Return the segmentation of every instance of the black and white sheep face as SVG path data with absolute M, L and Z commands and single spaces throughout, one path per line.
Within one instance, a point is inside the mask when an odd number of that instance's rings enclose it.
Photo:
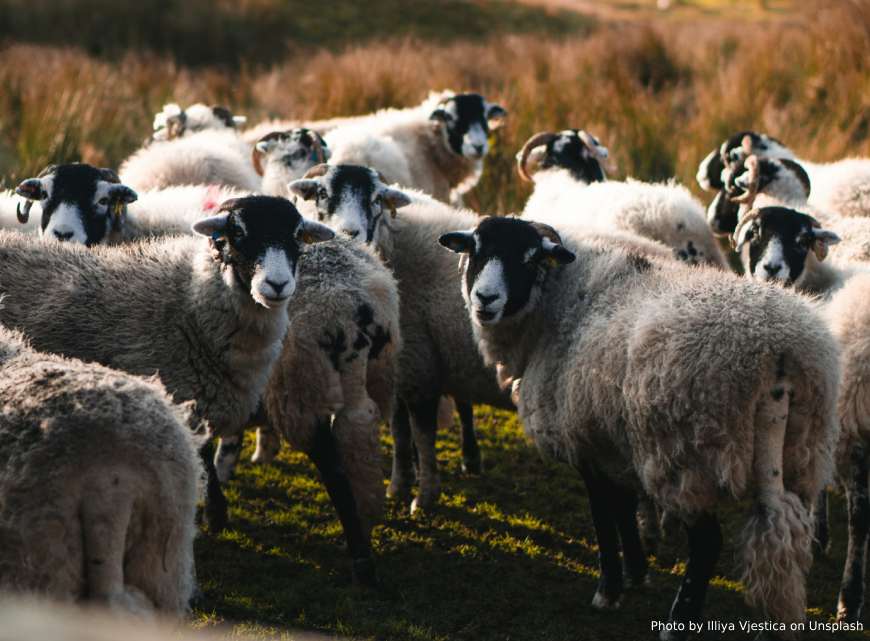
M 723 142 L 720 147 L 711 151 L 700 164 L 696 177 L 697 182 L 704 190 L 722 190 L 725 186 L 725 179 L 723 173 L 727 166 L 733 166 L 745 159 L 749 155 L 754 154 L 763 158 L 784 158 L 791 159 L 795 156 L 782 142 L 772 137 L 749 130 L 736 133 Z
M 216 105 L 210 106 L 200 103 L 192 105 L 183 111 L 177 103 L 164 104 L 163 110 L 155 115 L 153 123 L 153 140 L 170 140 L 188 134 L 210 129 L 233 129 L 246 122 L 246 117 L 233 115 L 231 111 L 225 107 Z
M 308 170 L 317 165 L 328 161 L 330 154 L 325 141 L 318 133 L 306 128 L 296 128 L 286 131 L 271 132 L 259 139 L 255 145 L 252 158 L 255 170 L 261 175 L 269 174 L 270 178 L 285 185 L 289 182 L 303 177 Z
M 584 183 L 601 182 L 605 180 L 605 175 L 601 163 L 608 158 L 608 150 L 592 135 L 577 129 L 569 129 L 558 133 L 556 137 L 547 143 L 540 163 L 541 169 L 556 167 L 568 170 L 575 179 Z
M 76 242 L 90 246 L 102 242 L 111 230 L 120 230 L 126 210 L 126 205 L 136 200 L 137 196 L 133 190 L 121 184 L 113 170 L 96 168 L 86 164 L 70 164 L 47 167 L 38 177 L 25 180 L 16 189 L 16 193 L 29 200 L 19 214 L 20 222 L 26 222 L 33 203 L 39 202 L 41 206 L 41 232 L 43 239 L 50 240 Z
M 319 219 L 353 240 L 368 244 L 376 242 L 382 226 L 389 225 L 389 219 L 395 217 L 397 209 L 410 204 L 411 200 L 406 194 L 385 184 L 379 174 L 370 168 L 356 165 L 319 165 L 310 171 L 305 178 L 290 183 L 288 190 L 304 199 L 315 202 Z
M 480 94 L 457 94 L 441 102 L 431 115 L 430 119 L 442 123 L 448 145 L 453 152 L 470 159 L 479 160 L 485 156 L 489 148 L 488 136 L 490 131 L 499 126 L 508 113 L 500 105 L 487 102 Z
M 216 215 L 196 222 L 192 227 L 193 231 L 210 239 L 215 259 L 222 263 L 225 283 L 230 287 L 246 289 L 257 304 L 270 309 L 285 307 L 296 288 L 298 262 L 303 244 L 320 242 L 334 238 L 334 233 L 326 226 L 304 219 L 290 202 L 282 198 L 263 196 L 254 196 L 228 200 L 221 205 Z
M 540 226 L 514 218 L 489 217 L 485 219 L 475 230 L 451 232 L 440 237 L 439 242 L 448 249 L 466 256 L 464 263 L 463 293 L 472 321 L 479 325 L 494 325 L 505 319 L 520 317 L 533 308 L 540 297 L 542 283 L 548 269 L 574 261 L 575 255 L 550 238 L 556 232 L 542 233 Z
M 740 207 L 740 204 L 731 200 L 726 190 L 719 190 L 707 209 L 707 221 L 710 228 L 714 235 L 719 236 L 730 236 L 734 231 L 737 225 Z
M 746 274 L 758 280 L 775 281 L 787 286 L 799 284 L 812 262 L 824 260 L 831 245 L 840 241 L 839 237 L 832 232 L 822 229 L 816 219 L 791 209 L 780 207 L 765 207 L 748 213 L 735 230 L 735 248 L 739 252 Z

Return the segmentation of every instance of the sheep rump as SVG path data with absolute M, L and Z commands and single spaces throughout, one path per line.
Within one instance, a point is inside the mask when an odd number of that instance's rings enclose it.
M 174 405 L 159 381 L 136 378 L 96 365 L 32 351 L 19 334 L 0 328 L 0 539 L 0 585 L 7 589 L 45 594 L 62 600 L 101 599 L 111 606 L 145 615 L 155 609 L 176 616 L 185 613 L 194 588 L 193 540 L 196 532 L 194 521 L 201 469 L 194 440 L 187 427 L 189 410 Z

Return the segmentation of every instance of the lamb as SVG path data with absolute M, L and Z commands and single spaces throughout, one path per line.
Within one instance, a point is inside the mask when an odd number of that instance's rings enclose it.
M 113 170 L 97 168 L 86 164 L 75 163 L 67 165 L 52 165 L 44 169 L 39 176 L 25 180 L 16 189 L 17 196 L 26 199 L 22 207 L 21 199 L 10 196 L 0 199 L 0 228 L 16 227 L 21 231 L 37 231 L 44 240 L 77 242 L 89 246 L 100 244 L 117 244 L 152 236 L 190 233 L 191 224 L 216 210 L 223 201 L 250 194 L 218 185 L 186 185 L 138 193 L 122 183 Z
M 304 244 L 331 239 L 334 233 L 321 224 L 303 219 L 288 200 L 265 197 L 250 197 L 224 202 L 215 215 L 196 222 L 193 231 L 210 239 L 178 238 L 113 247 L 86 248 L 68 243 L 41 243 L 20 234 L 0 231 L 0 290 L 7 295 L 0 322 L 24 331 L 37 349 L 92 361 L 135 374 L 152 375 L 156 373 L 178 401 L 196 400 L 196 414 L 207 421 L 214 437 L 237 435 L 256 410 L 287 329 L 287 302 L 296 289 L 298 260 Z M 226 518 L 226 507 L 211 461 L 205 461 L 209 475 L 207 513 L 210 527 L 220 530 Z
M 827 163 L 814 163 L 796 158 L 792 150 L 774 137 L 752 131 L 741 131 L 732 136 L 708 154 L 700 164 L 696 178 L 700 186 L 706 190 L 721 190 L 723 186 L 722 171 L 730 165 L 751 154 L 755 154 L 761 158 L 787 159 L 799 162 L 807 172 L 813 187 L 809 202 L 813 207 L 847 217 L 857 216 L 861 217 L 870 216 L 870 158 L 853 158 Z
M 184 110 L 176 103 L 169 103 L 164 105 L 162 111 L 155 114 L 153 122 L 153 132 L 152 139 L 156 141 L 166 141 L 206 130 L 234 130 L 247 122 L 247 117 L 234 115 L 228 108 L 217 105 L 208 106 L 201 103 L 196 103 Z
M 174 405 L 159 381 L 142 379 L 97 365 L 34 351 L 20 333 L 0 327 L 0 578 L 0 590 L 37 593 L 72 602 L 88 600 L 143 615 L 155 611 L 168 615 L 185 615 L 194 587 L 193 540 L 197 529 L 194 522 L 201 470 L 195 439 L 188 428 L 189 409 Z
M 250 192 L 258 191 L 262 183 L 250 160 L 251 148 L 233 131 L 208 129 L 190 135 L 163 141 L 157 141 L 137 151 L 123 162 L 119 171 L 122 181 L 136 190 L 159 189 L 175 185 L 198 184 L 219 184 Z
M 840 477 L 848 495 L 849 543 L 838 607 L 838 619 L 851 622 L 860 621 L 864 601 L 865 557 L 870 528 L 866 516 L 870 511 L 868 484 L 870 432 L 870 414 L 867 410 L 870 394 L 867 366 L 870 346 L 870 262 L 825 261 L 831 246 L 839 242 L 839 236 L 809 215 L 788 208 L 767 206 L 752 210 L 744 216 L 735 233 L 735 244 L 749 277 L 778 283 L 802 293 L 822 297 L 825 303 L 825 316 L 842 349 L 842 377 L 838 407 L 839 420 L 843 430 L 839 451 Z
M 558 226 L 581 226 L 588 230 L 611 231 L 626 231 L 664 244 L 673 250 L 674 256 L 691 264 L 708 264 L 724 268 L 726 263 L 715 239 L 706 224 L 702 207 L 686 189 L 674 182 L 651 184 L 629 179 L 625 182 L 607 181 L 601 163 L 607 156 L 607 151 L 596 138 L 581 130 L 567 130 L 560 132 L 540 132 L 529 139 L 517 156 L 519 174 L 523 179 L 535 182 L 535 188 L 523 211 L 523 218 Z
M 748 282 L 721 270 L 690 268 L 671 260 L 643 259 L 621 251 L 589 247 L 570 234 L 561 239 L 551 227 L 518 219 L 486 218 L 472 230 L 451 232 L 439 238 L 442 245 L 461 254 L 462 290 L 477 343 L 486 363 L 498 367 L 504 380 L 518 380 L 518 410 L 527 432 L 546 455 L 576 466 L 586 482 L 598 541 L 602 576 L 592 604 L 604 608 L 618 604 L 623 583 L 617 534 L 632 525 L 639 487 L 687 524 L 689 547 L 688 567 L 668 619 L 678 629 L 661 632 L 661 639 L 686 639 L 689 622 L 701 622 L 704 595 L 723 541 L 715 509 L 745 497 L 754 497 L 742 543 L 746 596 L 785 638 L 795 637 L 788 624 L 805 619 L 805 577 L 812 560 L 810 505 L 830 475 L 839 430 L 836 418 L 838 351 L 833 338 L 814 308 L 799 298 L 766 284 Z M 635 535 L 621 537 L 631 576 L 643 575 L 645 561 Z

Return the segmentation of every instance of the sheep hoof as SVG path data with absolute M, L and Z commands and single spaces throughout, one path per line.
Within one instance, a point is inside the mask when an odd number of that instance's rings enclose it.
M 591 605 L 595 608 L 601 610 L 611 610 L 618 609 L 621 604 L 621 596 L 614 599 L 607 597 L 603 592 L 597 591 L 594 596 Z
M 364 558 L 354 559 L 352 569 L 353 583 L 360 586 L 370 588 L 376 587 L 377 583 L 374 560 L 368 556 Z
M 861 608 L 850 609 L 841 599 L 838 603 L 837 609 L 836 620 L 837 622 L 850 623 L 856 623 L 862 620 Z

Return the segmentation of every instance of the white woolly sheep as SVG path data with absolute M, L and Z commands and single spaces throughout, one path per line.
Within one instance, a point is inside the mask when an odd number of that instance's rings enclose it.
M 552 228 L 517 219 L 487 218 L 473 229 L 446 234 L 439 240 L 448 248 L 461 254 L 462 292 L 480 349 L 487 364 L 498 366 L 504 380 L 519 380 L 518 409 L 526 431 L 544 454 L 578 467 L 587 485 L 598 542 L 602 576 L 593 604 L 603 608 L 618 604 L 623 584 L 618 531 L 632 577 L 645 574 L 645 561 L 635 536 L 621 535 L 633 522 L 638 487 L 687 524 L 690 560 L 668 620 L 679 629 L 661 632 L 661 639 L 686 639 L 689 622 L 701 622 L 704 597 L 721 548 L 722 537 L 715 509 L 743 498 L 753 498 L 742 545 L 746 596 L 786 639 L 795 637 L 788 625 L 805 619 L 805 578 L 812 560 L 810 505 L 830 476 L 838 429 L 836 414 L 838 356 L 836 343 L 817 312 L 806 302 L 773 286 L 743 280 L 722 270 L 686 267 L 671 260 L 648 259 L 616 250 L 602 251 L 567 235 L 564 244 Z
M 606 181 L 600 163 L 607 155 L 607 150 L 592 136 L 583 130 L 567 130 L 560 132 L 540 132 L 529 139 L 517 156 L 519 173 L 522 178 L 534 181 L 535 187 L 523 211 L 523 218 L 562 227 L 570 226 L 599 231 L 626 231 L 664 244 L 673 250 L 674 256 L 691 264 L 708 264 L 725 268 L 725 260 L 705 220 L 703 207 L 684 187 L 673 182 L 652 184 L 629 179 L 623 182 Z M 538 166 L 537 171 L 532 171 L 530 163 Z
M 40 594 L 71 602 L 88 600 L 144 615 L 154 610 L 171 615 L 185 614 L 194 588 L 193 544 L 197 495 L 202 471 L 189 424 L 189 411 L 174 405 L 160 382 L 145 380 L 98 365 L 34 351 L 19 333 L 0 327 L 0 566 L 0 590 Z
M 208 106 L 201 103 L 195 103 L 183 111 L 177 103 L 168 103 L 155 116 L 153 122 L 153 134 L 152 139 L 156 141 L 169 140 L 206 130 L 235 130 L 239 126 L 246 123 L 247 118 L 243 116 L 237 116 L 225 107 L 216 105 Z
M 159 374 L 164 385 L 180 401 L 197 400 L 196 412 L 207 420 L 215 437 L 239 434 L 257 408 L 287 329 L 286 304 L 295 291 L 301 244 L 330 239 L 334 233 L 322 224 L 304 220 L 286 199 L 251 197 L 224 202 L 216 215 L 196 222 L 194 230 L 210 239 L 188 237 L 89 250 L 67 243 L 42 243 L 17 233 L 0 232 L 0 290 L 7 294 L 0 321 L 25 332 L 38 350 L 57 352 L 141 375 Z M 205 460 L 209 475 L 208 516 L 211 527 L 219 529 L 225 520 L 226 506 L 210 460 Z
M 724 187 L 722 171 L 731 164 L 739 161 L 747 155 L 754 154 L 762 158 L 770 158 L 794 160 L 801 164 L 809 176 L 813 188 L 808 202 L 813 207 L 845 216 L 870 216 L 870 158 L 853 158 L 827 163 L 815 163 L 796 158 L 795 154 L 779 140 L 765 134 L 752 131 L 742 131 L 735 134 L 722 143 L 719 148 L 710 152 L 700 164 L 696 178 L 700 186 L 707 190 L 720 190 Z
M 806 294 L 823 297 L 825 315 L 842 350 L 842 376 L 838 406 L 838 414 L 842 431 L 839 452 L 839 476 L 846 490 L 849 540 L 847 555 L 838 604 L 838 619 L 851 622 L 860 621 L 864 601 L 865 557 L 870 531 L 870 500 L 868 496 L 868 475 L 870 451 L 870 329 L 870 262 L 825 262 L 830 246 L 840 241 L 837 234 L 827 229 L 815 218 L 792 209 L 768 206 L 752 210 L 743 217 L 735 232 L 735 242 L 747 275 L 756 279 L 776 282 Z M 823 525 L 822 548 L 827 544 L 827 511 L 820 511 Z

